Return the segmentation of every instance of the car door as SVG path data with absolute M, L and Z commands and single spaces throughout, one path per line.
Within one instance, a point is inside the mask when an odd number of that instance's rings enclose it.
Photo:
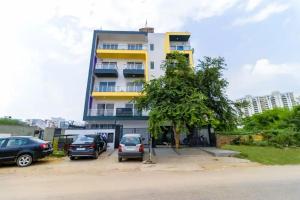
M 6 157 L 4 153 L 5 151 L 4 150 L 4 146 L 7 140 L 6 138 L 0 138 L 0 163 L 2 161 L 6 161 Z
M 5 161 L 14 161 L 18 154 L 18 152 L 22 150 L 23 146 L 27 144 L 28 142 L 28 140 L 24 138 L 9 138 L 4 145 L 2 152 L 4 157 Z

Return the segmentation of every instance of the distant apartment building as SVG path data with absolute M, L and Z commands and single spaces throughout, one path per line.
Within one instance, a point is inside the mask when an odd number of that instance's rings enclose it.
M 160 66 L 171 52 L 178 51 L 184 54 L 187 58 L 191 66 L 194 66 L 193 61 L 193 50 L 190 45 L 190 38 L 191 34 L 187 32 L 177 32 L 155 33 L 153 28 L 142 28 L 138 31 L 119 31 L 97 30 L 94 31 L 87 86 L 84 110 L 83 120 L 87 122 L 87 127 L 91 129 L 108 129 L 114 133 L 117 139 L 123 134 L 130 133 L 142 134 L 146 139 L 148 135 L 147 131 L 148 123 L 148 112 L 144 110 L 142 111 L 138 110 L 132 99 L 140 95 L 144 85 L 137 80 L 142 80 L 146 82 L 165 74 L 163 70 Z
M 291 92 L 286 93 L 282 93 L 276 91 L 271 94 L 272 95 L 258 96 L 255 97 L 248 95 L 245 97 L 237 100 L 237 102 L 241 102 L 245 101 L 249 103 L 248 107 L 245 107 L 241 109 L 243 116 L 248 117 L 246 116 L 251 116 L 254 114 L 260 113 L 266 110 L 268 110 L 276 108 L 288 108 L 290 109 L 295 106 L 299 104 L 295 99 L 293 93 Z

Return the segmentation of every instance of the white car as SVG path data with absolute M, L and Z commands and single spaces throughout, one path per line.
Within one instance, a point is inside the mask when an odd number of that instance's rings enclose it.
M 140 134 L 125 134 L 121 139 L 120 144 L 118 150 L 118 161 L 121 162 L 123 158 L 137 158 L 141 161 L 143 161 L 144 150 L 144 146 L 142 142 L 142 139 Z

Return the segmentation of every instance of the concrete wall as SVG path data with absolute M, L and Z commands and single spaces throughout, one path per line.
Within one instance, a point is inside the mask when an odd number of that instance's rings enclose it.
M 154 79 L 152 78 L 157 78 L 160 76 L 164 75 L 164 71 L 160 68 L 162 63 L 165 59 L 164 45 L 165 35 L 164 33 L 148 33 L 148 40 L 149 48 L 148 46 L 149 62 L 148 64 L 149 70 L 148 69 L 149 74 L 149 80 Z M 150 44 L 154 44 L 154 51 L 151 51 L 150 48 Z M 151 61 L 155 62 L 154 63 L 154 69 L 151 69 Z
M 33 136 L 36 129 L 36 127 L 23 126 L 9 125 L 0 125 L 0 134 L 11 134 L 13 136 Z

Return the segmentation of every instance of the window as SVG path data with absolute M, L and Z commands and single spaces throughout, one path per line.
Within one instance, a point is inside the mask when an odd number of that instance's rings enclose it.
M 139 82 L 127 82 L 127 92 L 139 92 L 141 91 L 143 87 L 143 83 Z
M 117 62 L 102 62 L 101 64 L 101 68 L 104 69 L 115 69 L 117 66 Z
M 28 144 L 28 140 L 26 139 L 15 138 L 13 139 L 9 139 L 8 143 L 7 143 L 6 147 L 13 147 L 22 146 Z
M 127 69 L 143 69 L 143 63 L 141 62 L 127 62 Z
M 100 82 L 99 89 L 100 92 L 115 92 L 116 86 L 115 87 L 115 82 Z
M 153 69 L 154 69 L 154 61 L 151 61 L 150 64 L 150 68 Z
M 97 104 L 97 115 L 100 116 L 113 116 L 114 112 L 114 104 Z
M 103 49 L 118 49 L 118 44 L 114 44 L 104 43 L 103 45 Z
M 141 44 L 128 44 L 128 50 L 142 50 L 143 49 L 143 45 Z
M 0 140 L 0 149 L 4 143 L 4 142 L 7 140 L 3 138 L 1 139 Z
M 154 44 L 150 44 L 150 50 L 153 51 L 154 51 Z

